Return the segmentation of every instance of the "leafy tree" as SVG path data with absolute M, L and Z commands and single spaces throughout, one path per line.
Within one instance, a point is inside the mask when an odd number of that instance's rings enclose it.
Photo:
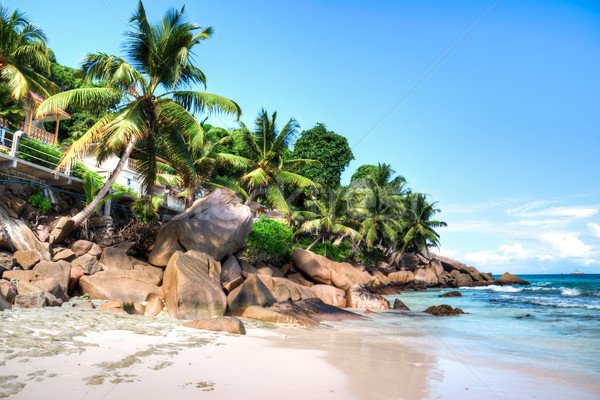
M 295 234 L 302 232 L 317 232 L 317 239 L 306 248 L 309 250 L 320 240 L 325 241 L 335 237 L 339 237 L 348 236 L 353 242 L 363 239 L 359 232 L 353 228 L 361 225 L 358 222 L 351 218 L 348 209 L 348 203 L 346 197 L 347 190 L 344 188 L 328 189 L 325 199 L 319 199 L 313 198 L 305 202 L 307 208 L 311 211 L 298 211 L 294 213 L 293 218 L 297 220 L 304 220 Z
M 166 140 L 184 146 L 183 136 L 197 135 L 201 139 L 202 126 L 190 112 L 219 111 L 240 116 L 241 110 L 235 102 L 226 98 L 208 93 L 183 89 L 199 83 L 205 85 L 206 81 L 204 73 L 192 63 L 193 47 L 212 36 L 212 28 L 202 28 L 186 21 L 183 16 L 184 10 L 170 9 L 158 24 L 149 24 L 143 4 L 140 0 L 136 11 L 130 19 L 131 30 L 125 34 L 127 38 L 124 46 L 129 62 L 118 56 L 96 53 L 87 55 L 82 65 L 82 70 L 86 82 L 104 82 L 104 87 L 88 87 L 75 89 L 52 96 L 39 106 L 38 115 L 70 106 L 86 108 L 99 101 L 109 101 L 120 94 L 124 99 L 115 112 L 106 115 L 100 119 L 78 140 L 69 147 L 60 163 L 65 166 L 72 158 L 84 155 L 92 143 L 99 143 L 96 152 L 97 161 L 101 162 L 114 153 L 120 153 L 121 157 L 115 169 L 94 200 L 72 219 L 74 227 L 79 226 L 90 214 L 108 192 L 138 142 L 144 139 L 146 152 L 154 155 L 157 126 L 173 126 L 177 128 L 165 130 Z M 155 156 L 150 156 L 146 163 L 140 164 L 143 177 L 142 184 L 150 195 L 157 173 L 157 165 Z
M 163 197 L 161 196 L 152 197 L 150 196 L 144 195 L 140 198 L 135 199 L 131 206 L 131 210 L 133 215 L 147 225 L 151 222 L 156 218 L 157 212 L 160 206 L 163 202 Z
M 375 185 L 364 189 L 357 189 L 352 193 L 358 200 L 358 204 L 354 209 L 358 217 L 362 222 L 362 233 L 368 246 L 392 246 L 395 242 L 399 228 L 399 221 L 402 211 L 402 198 L 396 194 L 390 193 L 384 188 Z
M 315 185 L 312 180 L 291 171 L 301 166 L 315 165 L 316 161 L 305 159 L 287 159 L 285 155 L 289 152 L 288 147 L 299 127 L 295 119 L 291 118 L 279 132 L 276 123 L 277 112 L 274 112 L 270 118 L 267 111 L 263 109 L 258 115 L 255 121 L 255 131 L 251 132 L 242 122 L 242 131 L 239 137 L 242 144 L 241 154 L 246 155 L 253 162 L 248 172 L 243 175 L 241 180 L 249 189 L 249 202 L 260 196 L 265 197 L 269 204 L 289 215 L 290 210 L 280 185 L 287 184 L 295 187 L 304 188 Z
M 433 246 L 435 247 L 439 246 L 439 234 L 433 229 L 435 228 L 448 226 L 445 222 L 430 219 L 441 210 L 435 208 L 436 202 L 429 204 L 426 200 L 426 195 L 420 193 L 408 194 L 405 200 L 405 210 L 403 219 L 400 224 L 401 229 L 400 244 L 403 252 L 422 252 L 427 255 L 429 254 L 428 248 Z
M 17 101 L 24 99 L 30 90 L 46 97 L 58 89 L 48 78 L 50 70 L 49 52 L 45 45 L 46 36 L 41 29 L 30 22 L 22 11 L 16 10 L 11 13 L 4 5 L 0 5 L 0 81 L 5 83 L 10 94 Z
M 6 121 L 11 125 L 15 127 L 21 122 L 24 116 L 24 113 L 22 109 L 22 105 L 20 101 L 16 101 L 11 95 L 7 85 L 0 81 L 0 117 Z
M 358 168 L 351 178 L 351 182 L 363 180 L 365 180 L 368 176 L 376 173 L 378 167 L 374 165 L 366 164 L 358 167 Z
M 302 166 L 293 171 L 325 186 L 332 187 L 336 187 L 340 184 L 341 175 L 344 170 L 354 158 L 353 154 L 346 138 L 331 131 L 327 131 L 326 126 L 321 123 L 317 123 L 313 128 L 302 132 L 299 138 L 295 143 L 292 158 L 299 159 L 313 159 L 320 162 L 320 166 Z

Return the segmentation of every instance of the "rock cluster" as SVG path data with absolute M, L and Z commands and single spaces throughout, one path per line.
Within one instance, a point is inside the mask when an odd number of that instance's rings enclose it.
M 135 258 L 130 251 L 131 243 L 105 247 L 85 240 L 77 240 L 68 247 L 43 243 L 13 215 L 0 205 L 0 247 L 5 250 L 0 252 L 0 311 L 14 307 L 41 307 L 62 305 L 75 292 L 88 296 L 87 300 L 108 300 L 99 306 L 99 310 L 139 315 L 154 316 L 165 310 L 173 318 L 189 320 L 186 327 L 243 334 L 246 330 L 236 317 L 251 318 L 269 322 L 318 326 L 324 321 L 366 318 L 341 308 L 373 310 L 390 310 L 390 303 L 382 294 L 394 294 L 400 289 L 422 289 L 428 287 L 455 287 L 494 284 L 527 284 L 518 278 L 507 274 L 495 281 L 491 276 L 453 260 L 436 255 L 426 258 L 417 253 L 396 254 L 389 264 L 382 263 L 376 268 L 337 262 L 299 248 L 292 253 L 293 262 L 280 268 L 262 263 L 253 265 L 235 255 L 243 246 L 252 226 L 251 211 L 239 202 L 233 193 L 225 189 L 218 189 L 201 199 L 163 226 L 148 262 Z M 456 314 L 463 311 L 443 305 L 425 311 L 438 315 Z M 395 310 L 410 310 L 399 299 L 392 305 Z M 79 302 L 78 307 L 94 308 L 94 303 Z M 457 292 L 450 292 L 441 297 L 450 296 Z

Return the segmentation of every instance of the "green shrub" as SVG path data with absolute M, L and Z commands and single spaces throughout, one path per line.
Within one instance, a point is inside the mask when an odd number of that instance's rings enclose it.
M 137 199 L 132 203 L 131 208 L 132 213 L 135 217 L 139 219 L 145 224 L 149 224 L 156 218 L 157 212 L 160 206 L 163 202 L 163 196 L 156 196 L 151 198 L 145 194 L 143 197 Z
M 262 217 L 259 221 L 255 222 L 247 240 L 247 246 L 256 253 L 262 253 L 271 256 L 285 256 L 289 255 L 291 247 L 293 232 L 291 228 L 277 221 Z
M 33 206 L 38 208 L 41 210 L 42 214 L 46 215 L 49 211 L 52 205 L 49 199 L 45 198 L 42 193 L 38 191 L 38 192 L 34 193 L 27 198 L 27 202 Z
M 63 154 L 59 149 L 32 138 L 24 136 L 19 143 L 18 156 L 19 158 L 32 163 L 54 170 L 62 158 Z
M 345 241 L 343 241 L 338 245 L 328 242 L 326 242 L 324 246 L 321 240 L 310 249 L 313 253 L 329 257 L 333 257 L 335 261 L 340 262 L 347 258 L 351 254 L 352 250 L 351 246 Z M 295 247 L 299 247 L 305 249 L 315 240 L 315 236 L 302 236 L 297 238 Z M 324 252 L 326 247 L 326 253 Z

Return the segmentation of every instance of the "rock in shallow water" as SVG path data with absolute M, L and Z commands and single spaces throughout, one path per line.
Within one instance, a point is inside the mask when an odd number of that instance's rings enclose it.
M 395 299 L 393 306 L 393 309 L 396 310 L 406 311 L 410 311 L 410 308 L 403 303 L 400 299 Z
M 494 285 L 530 285 L 530 282 L 524 280 L 518 277 L 507 272 L 493 282 Z
M 440 296 L 437 297 L 460 297 L 463 295 L 458 291 L 451 291 L 440 295 Z
M 358 286 L 352 288 L 347 294 L 346 299 L 347 307 L 352 308 L 363 308 L 376 309 L 383 310 L 390 309 L 389 301 L 380 295 L 371 293 L 363 287 Z
M 443 304 L 438 306 L 432 306 L 426 309 L 424 312 L 438 317 L 445 316 L 452 316 L 461 314 L 465 314 L 464 311 L 459 308 L 454 308 L 449 305 Z

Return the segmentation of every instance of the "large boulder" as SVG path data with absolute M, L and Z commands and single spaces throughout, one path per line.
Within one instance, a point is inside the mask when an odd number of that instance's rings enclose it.
M 252 306 L 267 307 L 278 302 L 261 280 L 257 276 L 256 274 L 250 274 L 247 280 L 240 286 L 231 291 L 227 297 L 227 301 L 231 315 L 238 316 L 243 316 L 244 310 Z
M 12 308 L 12 305 L 1 292 L 0 295 L 0 311 L 9 310 Z
M 114 270 L 101 271 L 93 275 L 94 279 L 99 279 L 114 280 L 123 279 L 134 280 L 145 283 L 149 285 L 155 286 L 159 286 L 161 282 L 162 278 L 162 270 L 160 275 L 148 271 L 140 270 L 124 270 L 112 269 Z
M 95 256 L 89 254 L 85 254 L 81 256 L 74 260 L 71 264 L 72 269 L 77 269 L 82 271 L 86 275 L 92 275 L 101 271 L 102 269 L 102 265 Z
M 98 245 L 92 242 L 84 240 L 77 240 L 71 245 L 70 249 L 74 252 L 77 257 L 80 257 L 87 254 L 93 256 L 97 258 L 102 254 L 102 248 Z
M 35 291 L 37 292 L 32 292 L 24 294 L 20 294 L 16 296 L 15 305 L 22 308 L 41 308 L 46 307 L 46 297 L 44 291 Z
M 33 271 L 41 275 L 44 279 L 35 283 L 40 287 L 48 291 L 58 298 L 64 301 L 68 300 L 68 288 L 71 268 L 70 263 L 63 261 L 54 262 L 48 261 L 42 261 L 33 268 Z
M 241 204 L 235 193 L 227 189 L 217 189 L 208 195 L 195 201 L 193 205 L 166 223 L 160 230 L 157 237 L 155 246 L 149 256 L 150 263 L 157 266 L 165 266 L 176 251 L 184 252 L 190 250 L 204 252 L 216 260 L 221 260 L 244 247 L 246 239 L 252 228 L 252 215 L 249 207 Z
M 0 281 L 0 295 L 2 295 L 10 304 L 14 303 L 15 298 L 17 294 L 17 290 L 16 286 L 13 282 L 9 282 L 1 280 Z
M 530 282 L 524 280 L 518 277 L 507 272 L 493 282 L 493 284 L 498 285 L 530 285 Z
M 433 286 L 438 284 L 439 282 L 438 276 L 437 276 L 435 267 L 431 266 L 426 266 L 428 267 L 420 268 L 416 269 L 414 273 L 414 278 L 415 282 L 423 283 L 427 286 Z
M 342 290 L 335 287 L 328 285 L 318 284 L 311 287 L 311 290 L 326 304 L 342 308 L 346 308 L 346 292 Z
M 27 225 L 26 223 L 17 218 L 13 218 L 4 207 L 4 205 L 0 204 L 0 248 L 5 250 L 14 251 L 20 251 L 31 250 L 37 252 L 41 260 L 51 260 L 50 248 L 48 244 L 40 242 L 36 236 Z
M 258 274 L 257 276 L 267 288 L 278 302 L 285 301 L 297 301 L 317 297 L 316 293 L 310 289 L 299 284 L 291 281 L 289 279 L 276 277 L 267 275 Z
M 452 272 L 454 270 L 462 271 L 466 269 L 466 265 L 450 258 L 442 256 L 433 253 L 429 253 L 433 260 L 434 259 L 440 262 L 445 270 L 448 272 Z
M 326 303 L 317 298 L 313 298 L 294 302 L 295 305 L 311 313 L 315 317 L 321 321 L 338 321 L 351 319 L 354 320 L 362 320 L 367 318 L 357 314 Z
M 222 331 L 234 334 L 239 334 L 243 335 L 246 334 L 244 326 L 240 320 L 234 317 L 226 317 L 217 317 L 206 319 L 191 321 L 184 323 L 183 326 L 198 329 L 221 332 Z
M 389 278 L 392 284 L 406 284 L 414 281 L 415 279 L 415 275 L 412 271 L 408 271 L 404 270 L 402 271 L 393 272 L 389 274 L 388 275 L 388 279 Z
M 178 251 L 171 256 L 164 273 L 162 291 L 169 314 L 172 318 L 194 320 L 224 315 L 227 307 L 227 298 L 221 287 L 220 281 L 221 265 L 207 254 L 195 251 L 189 251 L 185 253 Z
M 295 248 L 292 256 L 296 266 L 316 282 L 328 285 L 332 285 L 343 290 L 349 290 L 354 284 L 368 285 L 374 282 L 375 278 L 368 273 L 363 267 L 356 267 L 348 263 L 339 263 L 330 260 L 324 257 L 300 248 Z
M 396 310 L 406 311 L 410 311 L 410 307 L 406 306 L 404 302 L 403 302 L 399 299 L 395 299 L 394 303 L 393 304 L 393 309 Z
M 25 270 L 29 270 L 41 260 L 40 256 L 38 252 L 33 250 L 20 250 L 13 253 L 14 260 L 17 264 Z
M 222 284 L 224 285 L 230 282 L 234 281 L 240 277 L 241 277 L 241 269 L 240 265 L 234 255 L 230 255 L 223 264 L 221 270 L 221 274 L 220 279 Z
M 359 286 L 354 286 L 347 294 L 346 299 L 347 307 L 351 308 L 378 309 L 385 310 L 390 309 L 390 305 L 389 301 L 382 296 L 377 294 L 372 293 L 367 290 L 363 287 Z
M 160 294 L 162 290 L 158 287 L 138 280 L 119 277 L 104 277 L 96 275 L 84 275 L 79 280 L 79 291 L 82 295 L 88 293 L 91 299 L 106 300 L 117 300 L 139 302 L 145 301 L 151 293 Z
M 108 270 L 113 270 L 117 269 L 122 270 L 129 270 L 133 269 L 133 265 L 130 259 L 125 250 L 115 247 L 108 247 L 103 250 L 99 262 L 104 265 L 103 269 Z

